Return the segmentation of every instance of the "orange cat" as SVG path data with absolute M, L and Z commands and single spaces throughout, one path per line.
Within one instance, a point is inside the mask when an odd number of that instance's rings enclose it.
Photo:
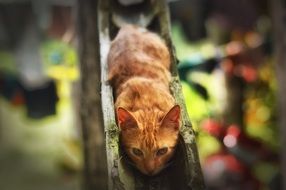
M 180 123 L 180 107 L 176 105 L 174 99 L 170 93 L 169 86 L 171 75 L 169 71 L 170 63 L 170 55 L 167 47 L 160 37 L 142 28 L 130 25 L 122 27 L 111 45 L 108 57 L 109 76 L 109 80 L 114 90 L 117 122 L 121 130 L 121 140 L 123 148 L 139 170 L 146 175 L 154 175 L 158 173 L 162 170 L 173 155 L 177 142 Z

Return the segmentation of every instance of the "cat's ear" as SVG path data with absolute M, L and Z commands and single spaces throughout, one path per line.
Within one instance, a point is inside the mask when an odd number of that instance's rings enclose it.
M 136 120 L 130 112 L 125 109 L 121 107 L 120 106 L 117 110 L 117 118 L 118 124 L 121 130 L 126 130 L 134 128 L 138 127 L 137 126 L 137 122 Z
M 179 105 L 175 105 L 175 106 L 171 108 L 167 114 L 165 116 L 162 121 L 161 127 L 170 128 L 174 128 L 172 129 L 178 130 L 180 126 L 180 122 L 181 110 Z

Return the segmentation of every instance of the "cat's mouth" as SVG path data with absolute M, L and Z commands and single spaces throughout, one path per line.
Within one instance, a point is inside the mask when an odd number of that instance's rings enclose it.
M 163 171 L 171 166 L 174 162 L 174 161 L 175 160 L 171 159 L 164 165 L 157 170 L 155 170 L 152 172 L 148 172 L 144 169 L 140 169 L 128 156 L 124 158 L 125 162 L 125 163 L 132 167 L 134 169 L 135 169 L 141 173 L 148 176 L 154 176 L 159 174 Z

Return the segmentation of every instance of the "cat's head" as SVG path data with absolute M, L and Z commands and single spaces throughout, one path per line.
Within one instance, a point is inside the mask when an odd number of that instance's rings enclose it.
M 117 109 L 117 118 L 118 124 L 121 130 L 121 142 L 127 154 L 131 159 L 134 163 L 137 168 L 143 173 L 147 175 L 154 175 L 160 172 L 166 165 L 174 153 L 177 142 L 180 124 L 180 108 L 177 104 L 166 113 L 161 113 L 152 111 L 144 111 L 140 113 L 132 113 L 121 107 Z

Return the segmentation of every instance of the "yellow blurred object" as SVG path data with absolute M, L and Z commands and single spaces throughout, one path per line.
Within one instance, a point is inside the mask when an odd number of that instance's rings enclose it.
M 75 66 L 57 65 L 55 66 L 49 66 L 49 68 L 47 68 L 47 75 L 55 79 L 59 80 L 63 79 L 64 80 L 77 80 L 79 77 L 79 72 L 77 67 Z
M 43 61 L 47 75 L 52 78 L 58 80 L 66 80 L 73 81 L 78 79 L 79 77 L 79 73 L 77 65 L 77 55 L 75 49 L 69 44 L 56 40 L 48 40 L 42 44 L 41 52 L 43 59 Z

